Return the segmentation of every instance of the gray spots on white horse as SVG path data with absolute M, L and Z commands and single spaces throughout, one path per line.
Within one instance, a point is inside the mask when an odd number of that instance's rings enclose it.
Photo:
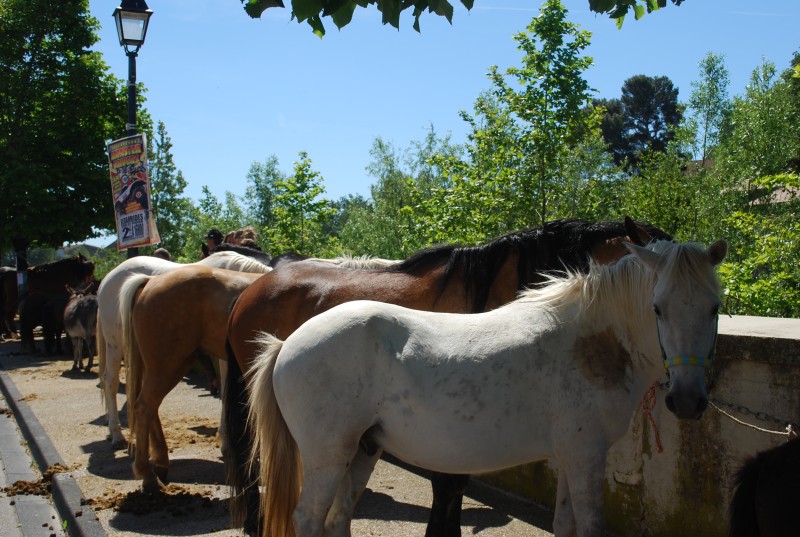
M 455 398 L 463 402 L 461 407 L 455 411 L 455 415 L 468 422 L 474 421 L 475 415 L 481 412 L 485 408 L 486 404 L 482 399 L 482 386 L 478 383 L 473 382 L 471 379 L 466 378 L 460 380 L 453 390 L 445 392 L 446 397 Z
M 604 331 L 581 337 L 575 342 L 575 351 L 578 367 L 583 376 L 594 384 L 606 388 L 622 386 L 628 374 L 631 358 L 627 350 L 623 347 L 609 328 Z

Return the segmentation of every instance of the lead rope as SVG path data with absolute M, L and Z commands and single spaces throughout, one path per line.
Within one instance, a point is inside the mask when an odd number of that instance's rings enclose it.
M 643 412 L 649 421 L 655 437 L 656 447 L 657 453 L 663 453 L 663 448 L 660 437 L 660 434 L 652 414 L 652 410 L 655 408 L 657 400 L 655 393 L 655 389 L 661 384 L 657 381 L 653 383 L 644 396 L 642 400 L 642 408 Z

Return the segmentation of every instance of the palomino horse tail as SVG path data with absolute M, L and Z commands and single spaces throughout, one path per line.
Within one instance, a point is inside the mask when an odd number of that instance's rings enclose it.
M 292 514 L 299 499 L 301 480 L 302 465 L 298 448 L 284 420 L 277 403 L 273 387 L 273 373 L 278 354 L 283 345 L 282 341 L 271 335 L 264 333 L 259 338 L 263 351 L 256 359 L 251 370 L 248 374 L 249 406 L 248 422 L 253 432 L 253 445 L 250 462 L 251 466 L 260 463 L 260 472 L 259 483 L 266 485 L 262 495 L 261 508 L 263 520 L 263 535 L 295 537 L 292 521 Z
M 96 341 L 96 349 L 98 361 L 98 377 L 100 384 L 101 401 L 104 409 L 108 412 L 108 403 L 106 400 L 106 391 L 104 386 L 106 370 L 106 344 L 103 330 L 102 328 L 101 317 L 98 313 L 96 321 L 96 329 L 95 333 Z
M 728 512 L 730 526 L 729 537 L 757 537 L 761 535 L 758 524 L 756 505 L 756 498 L 757 486 L 761 469 L 762 459 L 758 457 L 753 457 L 746 462 L 737 473 L 734 480 L 735 488 Z
M 136 296 L 140 289 L 152 276 L 143 274 L 136 274 L 130 276 L 122 285 L 119 292 L 119 317 L 122 330 L 122 337 L 124 354 L 126 361 L 126 375 L 125 379 L 127 403 L 127 413 L 129 434 L 133 439 L 135 428 L 135 403 L 141 388 L 143 372 L 142 361 L 134 333 L 132 312 Z

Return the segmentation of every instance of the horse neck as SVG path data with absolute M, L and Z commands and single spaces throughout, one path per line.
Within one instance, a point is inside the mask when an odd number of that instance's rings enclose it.
M 610 330 L 616 340 L 630 358 L 630 362 L 635 384 L 641 384 L 646 388 L 663 373 L 663 369 L 656 325 L 656 317 L 650 305 L 650 297 L 652 293 L 652 282 L 647 278 L 612 277 L 602 284 L 611 287 L 588 292 L 592 298 L 584 297 L 586 309 L 580 314 L 585 316 L 584 331 L 595 333 Z M 626 285 L 626 289 L 618 289 L 617 285 Z

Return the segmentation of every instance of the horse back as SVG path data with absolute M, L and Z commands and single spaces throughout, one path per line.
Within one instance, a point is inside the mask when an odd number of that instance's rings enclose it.
M 400 305 L 415 309 L 439 311 L 467 311 L 464 297 L 459 293 L 442 294 L 440 286 L 444 268 L 427 274 L 413 274 L 390 270 L 348 269 L 310 261 L 298 261 L 281 267 L 263 276 L 241 293 L 231 313 L 228 331 L 234 353 L 243 371 L 247 371 L 251 360 L 259 349 L 252 341 L 258 332 L 267 332 L 281 339 L 285 339 L 307 320 L 342 303 L 358 300 L 369 300 Z

